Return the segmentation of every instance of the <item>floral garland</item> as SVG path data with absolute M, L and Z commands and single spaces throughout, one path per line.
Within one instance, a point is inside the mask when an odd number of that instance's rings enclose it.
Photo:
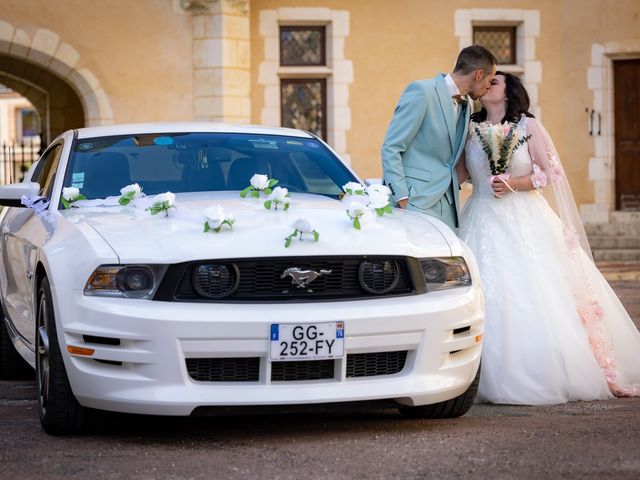
M 143 209 L 153 216 L 163 213 L 168 217 L 170 211 L 177 208 L 174 193 L 168 191 L 149 198 L 144 194 L 140 185 L 134 183 L 121 188 L 119 197 L 109 197 L 103 200 L 87 200 L 76 187 L 64 187 L 62 197 L 62 203 L 65 208 L 81 206 L 131 206 Z M 383 185 L 376 184 L 366 187 L 360 183 L 350 182 L 341 187 L 344 191 L 343 202 L 347 205 L 346 212 L 356 230 L 360 230 L 364 225 L 375 221 L 376 217 L 392 213 L 389 188 Z M 267 178 L 267 175 L 253 174 L 249 185 L 239 193 L 242 198 L 251 197 L 260 198 L 261 194 L 266 196 L 263 205 L 265 209 L 287 211 L 291 204 L 291 197 L 287 188 L 276 186 L 279 180 Z M 224 226 L 233 231 L 235 219 L 233 214 L 226 213 L 221 205 L 211 205 L 202 213 L 204 233 L 220 233 Z M 291 247 L 294 238 L 301 240 L 309 238 L 315 242 L 319 241 L 320 233 L 314 228 L 310 219 L 303 217 L 297 219 L 292 225 L 294 231 L 283 240 L 285 248 Z
M 347 205 L 346 214 L 351 219 L 353 228 L 360 230 L 362 226 L 374 222 L 376 216 L 382 216 L 386 213 L 393 213 L 390 198 L 391 192 L 389 188 L 384 185 L 378 184 L 373 184 L 367 187 L 355 182 L 350 182 L 341 187 L 346 194 L 342 199 Z

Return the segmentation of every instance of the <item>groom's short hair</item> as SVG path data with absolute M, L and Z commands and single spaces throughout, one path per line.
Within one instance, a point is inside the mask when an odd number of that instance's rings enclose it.
M 486 73 L 491 73 L 494 65 L 497 65 L 497 58 L 486 48 L 479 45 L 472 45 L 461 50 L 458 57 L 453 71 L 459 73 L 466 75 L 476 70 L 481 69 Z

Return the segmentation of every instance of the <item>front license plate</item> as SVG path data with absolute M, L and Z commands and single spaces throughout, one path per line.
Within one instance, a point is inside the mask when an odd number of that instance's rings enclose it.
M 311 360 L 318 359 L 330 359 L 342 357 L 344 352 L 344 322 L 332 322 L 328 323 L 308 324 L 271 324 L 270 333 L 270 359 L 277 361 Z

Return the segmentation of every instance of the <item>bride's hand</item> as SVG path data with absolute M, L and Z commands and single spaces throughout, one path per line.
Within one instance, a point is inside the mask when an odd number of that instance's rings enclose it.
M 506 193 L 510 192 L 512 188 L 510 184 L 508 185 L 502 180 L 496 177 L 491 184 L 491 187 L 495 196 L 502 197 Z M 511 179 L 506 180 L 507 183 L 511 182 Z

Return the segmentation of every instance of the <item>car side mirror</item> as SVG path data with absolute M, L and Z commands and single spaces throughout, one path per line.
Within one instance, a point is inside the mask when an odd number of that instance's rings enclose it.
M 19 183 L 15 183 L 6 185 L 0 187 L 0 205 L 11 207 L 26 207 L 21 203 L 21 199 L 23 196 L 30 198 L 39 195 L 41 187 L 38 182 L 23 182 Z

